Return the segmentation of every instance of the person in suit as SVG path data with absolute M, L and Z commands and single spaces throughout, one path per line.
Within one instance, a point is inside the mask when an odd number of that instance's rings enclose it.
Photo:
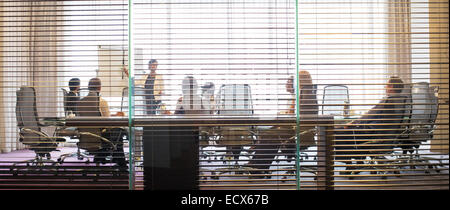
M 66 111 L 70 113 L 76 114 L 76 108 L 77 104 L 80 99 L 80 92 L 79 94 L 80 86 L 80 79 L 78 78 L 72 78 L 69 82 L 69 90 L 70 90 L 67 95 L 65 107 L 66 107 Z
M 250 170 L 250 174 L 262 174 L 264 171 L 269 169 L 272 162 L 280 149 L 287 157 L 289 160 L 295 156 L 296 146 L 295 141 L 291 138 L 296 135 L 294 128 L 283 126 L 275 126 L 260 134 L 258 143 L 254 148 L 254 154 L 251 160 L 249 161 L 248 166 L 259 170 Z M 299 112 L 300 116 L 313 116 L 318 114 L 317 97 L 313 88 L 313 84 L 311 76 L 308 71 L 299 71 L 299 104 L 300 110 Z M 295 94 L 294 97 L 288 102 L 289 106 L 288 110 L 284 110 L 281 114 L 295 114 Z M 310 146 L 315 143 L 313 136 L 302 138 L 303 140 L 300 144 L 300 148 Z M 286 84 L 286 91 L 292 95 L 295 90 L 293 77 L 290 77 Z M 314 127 L 306 127 L 301 126 L 300 132 L 313 128 Z
M 89 92 L 88 95 L 81 99 L 78 106 L 78 111 L 81 116 L 97 116 L 110 117 L 111 115 L 109 108 L 108 102 L 105 100 L 100 96 L 101 88 L 101 80 L 98 78 L 93 78 L 89 80 L 88 88 Z M 93 110 L 92 107 L 96 107 Z
M 351 164 L 352 155 L 357 162 L 357 164 L 363 164 L 363 160 L 367 157 L 365 155 L 373 153 L 377 150 L 383 149 L 387 152 L 394 147 L 391 145 L 395 142 L 391 141 L 398 132 L 405 113 L 405 105 L 407 97 L 401 94 L 404 87 L 403 81 L 398 76 L 391 76 L 388 80 L 385 89 L 385 95 L 378 103 L 362 116 L 342 126 L 337 126 L 336 134 L 336 160 L 344 160 L 346 164 Z M 360 172 L 343 171 L 341 174 L 356 174 Z M 357 167 L 351 166 L 347 166 L 346 169 L 357 169 Z M 368 142 L 372 144 L 361 147 L 360 145 Z M 375 143 L 370 142 L 371 139 L 377 139 Z M 362 149 L 366 151 L 359 151 Z M 370 151 L 372 148 L 374 151 Z M 382 133 L 383 135 L 378 135 Z
M 77 111 L 80 116 L 96 116 L 100 117 L 123 116 L 119 114 L 111 115 L 108 103 L 100 96 L 101 86 L 101 80 L 98 78 L 91 78 L 88 85 L 89 92 L 87 96 L 81 99 L 78 103 Z M 102 129 L 101 136 L 111 141 L 117 145 L 116 149 L 113 153 L 113 162 L 120 166 L 126 166 L 125 156 L 123 146 L 123 140 L 127 133 L 124 129 L 120 128 L 111 128 L 107 129 Z M 105 162 L 108 153 L 109 148 L 106 148 L 96 154 L 95 153 L 94 162 Z

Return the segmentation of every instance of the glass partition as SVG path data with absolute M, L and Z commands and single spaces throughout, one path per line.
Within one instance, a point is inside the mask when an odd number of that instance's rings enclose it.
M 326 0 L 197 0 L 101 0 L 31 1 L 7 0 L 0 3 L 0 189 L 122 189 L 126 190 L 193 189 L 205 190 L 212 189 L 340 190 L 353 189 L 448 189 L 448 1 L 440 0 Z

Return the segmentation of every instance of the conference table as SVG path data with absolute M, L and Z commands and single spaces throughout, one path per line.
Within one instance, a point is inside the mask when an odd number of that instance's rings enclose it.
M 302 116 L 298 118 L 294 115 L 260 116 L 256 115 L 248 116 L 227 116 L 209 115 L 205 116 L 183 115 L 155 115 L 153 116 L 138 116 L 131 120 L 127 117 L 81 117 L 67 118 L 65 122 L 65 126 L 72 127 L 90 126 L 103 127 L 143 127 L 144 174 L 144 181 L 145 189 L 150 190 L 187 190 L 198 189 L 198 183 L 199 127 L 236 126 L 254 126 L 262 131 L 273 126 L 316 126 L 317 130 L 317 177 L 318 189 L 329 190 L 333 188 L 333 143 L 334 117 L 326 115 Z

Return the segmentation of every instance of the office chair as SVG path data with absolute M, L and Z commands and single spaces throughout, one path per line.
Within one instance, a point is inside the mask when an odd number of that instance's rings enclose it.
M 437 166 L 433 166 L 427 158 L 422 156 L 419 151 L 420 146 L 425 142 L 433 138 L 433 132 L 435 128 L 435 123 L 438 113 L 439 107 L 437 95 L 438 91 L 438 87 L 430 87 L 427 82 L 420 82 L 412 85 L 411 90 L 411 110 L 410 114 L 409 125 L 402 136 L 402 142 L 405 142 L 399 146 L 402 150 L 402 154 L 396 159 L 410 164 L 411 169 L 416 169 L 415 165 L 419 165 L 423 164 L 428 165 L 429 169 L 435 168 L 438 173 Z M 424 172 L 429 173 L 429 171 Z
M 108 129 L 88 127 L 78 127 L 79 138 L 78 147 L 84 150 L 89 154 L 94 155 L 94 163 L 107 163 L 106 158 L 111 158 L 112 163 L 118 154 L 120 157 L 125 158 L 123 151 L 123 144 L 122 140 L 126 134 L 122 129 L 111 129 L 111 135 L 105 137 L 105 135 L 110 133 Z M 99 108 L 99 104 L 98 97 L 88 95 L 82 99 L 80 101 L 77 106 L 77 113 L 81 116 L 87 116 L 85 117 L 94 116 L 98 117 L 102 115 L 101 114 Z
M 56 161 L 51 160 L 51 151 L 57 151 L 58 143 L 66 141 L 65 139 L 60 137 L 50 137 L 40 129 L 46 125 L 39 122 L 36 104 L 36 93 L 34 87 L 21 87 L 16 93 L 17 98 L 16 105 L 16 114 L 17 124 L 19 131 L 20 142 L 27 146 L 30 150 L 34 151 L 36 155 L 34 159 L 29 160 L 13 164 L 15 166 L 20 163 L 24 163 L 28 166 L 44 166 L 46 162 L 56 166 Z
M 240 170 L 245 168 L 239 165 L 239 158 L 244 149 L 244 145 L 249 147 L 256 141 L 256 130 L 254 126 L 223 126 L 216 128 L 217 139 L 216 145 L 226 147 L 226 153 L 223 159 L 225 164 L 230 163 L 234 160 L 235 164 L 229 168 L 239 169 Z M 217 111 L 218 115 L 227 116 L 240 116 L 244 117 L 253 115 L 254 113 L 251 95 L 251 87 L 247 84 L 225 84 L 220 87 L 217 97 Z
M 323 103 L 322 110 L 322 115 L 328 115 L 347 116 L 349 113 L 349 108 L 348 104 L 350 103 L 348 86 L 344 85 L 328 85 L 324 87 L 322 105 Z
M 258 142 L 255 147 L 253 156 L 248 165 L 251 168 L 250 173 L 260 178 L 271 178 L 271 172 L 270 168 L 275 160 L 278 164 L 282 161 L 288 161 L 286 162 L 296 161 L 296 141 L 297 137 L 296 132 L 296 126 L 289 127 L 287 126 L 275 126 L 268 129 L 260 130 L 258 133 Z M 306 152 L 309 148 L 316 146 L 316 141 L 315 139 L 316 131 L 315 127 L 311 127 L 301 127 L 299 131 L 300 141 L 298 157 L 300 161 L 308 161 L 309 158 Z M 296 166 L 291 166 L 287 167 L 283 167 L 277 168 L 277 171 L 286 171 L 282 178 L 283 180 L 295 174 L 296 170 Z M 305 166 L 302 163 L 302 172 L 317 174 L 317 167 L 309 166 Z M 284 158 L 275 158 L 277 157 L 286 157 Z
M 64 126 L 58 126 L 56 132 L 58 136 L 66 136 L 72 139 L 78 140 L 78 132 L 77 128 L 73 127 L 68 128 Z M 60 156 L 57 160 L 59 163 L 63 163 L 66 158 L 75 157 L 79 160 L 83 160 L 85 157 L 88 161 L 90 159 L 89 158 L 87 154 L 81 151 L 79 147 L 77 147 L 77 151 L 75 152 L 64 154 Z M 63 103 L 64 113 L 66 118 L 69 117 L 69 108 L 67 103 L 68 101 L 68 92 L 66 89 L 62 88 L 61 89 L 63 93 Z

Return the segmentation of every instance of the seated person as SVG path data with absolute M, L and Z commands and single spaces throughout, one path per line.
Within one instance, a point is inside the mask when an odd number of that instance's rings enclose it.
M 182 84 L 182 92 L 183 96 L 178 99 L 176 107 L 175 114 L 202 114 L 206 113 L 202 102 L 202 98 L 199 96 L 198 91 L 198 85 L 194 77 L 192 76 L 187 76 L 183 79 Z
M 107 117 L 111 116 L 109 109 L 108 103 L 100 96 L 101 86 L 101 80 L 98 78 L 92 78 L 89 82 L 88 88 L 89 92 L 87 96 L 80 100 L 77 107 L 77 111 L 80 116 L 98 116 Z M 118 145 L 115 151 L 113 151 L 113 162 L 117 163 L 120 166 L 126 166 L 125 156 L 123 149 L 123 138 L 128 134 L 125 130 L 121 128 L 112 128 L 108 129 L 103 129 L 101 135 L 103 137 L 109 140 Z M 104 162 L 106 157 L 108 153 L 108 149 L 103 149 L 97 153 L 94 158 L 94 162 Z
M 287 81 L 286 84 L 286 90 L 288 99 L 286 101 L 286 109 L 279 112 L 279 114 L 295 114 L 295 95 L 294 80 L 294 76 L 290 76 Z
M 202 91 L 201 98 L 202 96 L 202 101 L 205 107 L 209 114 L 214 114 L 215 112 L 215 99 L 214 95 L 215 91 L 215 87 L 214 83 L 210 82 L 206 82 L 203 86 L 201 86 Z
M 338 160 L 351 160 L 350 155 L 359 155 L 352 158 L 359 160 L 357 164 L 363 164 L 362 160 L 366 158 L 365 154 L 371 153 L 371 151 L 356 151 L 363 149 L 367 150 L 374 149 L 374 153 L 378 149 L 387 149 L 387 151 L 393 148 L 393 141 L 389 140 L 395 138 L 394 135 L 399 132 L 400 125 L 397 123 L 401 123 L 405 113 L 405 107 L 406 97 L 401 94 L 404 86 L 402 81 L 399 77 L 391 76 L 385 87 L 385 97 L 365 114 L 358 119 L 337 128 L 350 129 L 350 130 L 336 130 L 336 154 L 345 156 L 346 157 L 338 156 L 335 158 Z M 379 141 L 380 144 L 385 144 L 386 146 L 373 144 L 372 148 L 367 146 L 358 148 L 358 145 L 369 142 L 370 141 L 361 141 L 365 139 L 387 139 L 384 141 Z M 387 134 L 381 136 L 372 134 L 381 134 L 379 133 Z M 358 141 L 354 141 L 357 137 Z
M 258 143 L 254 148 L 254 157 L 249 161 L 248 165 L 253 168 L 267 170 L 269 169 L 272 162 L 277 154 L 279 149 L 289 158 L 295 157 L 296 145 L 295 140 L 288 141 L 297 134 L 295 134 L 296 130 L 291 127 L 282 126 L 282 127 L 277 126 L 261 133 L 259 137 L 260 139 Z M 300 71 L 299 74 L 300 99 L 299 97 L 300 109 L 300 115 L 317 115 L 318 113 L 317 97 L 314 93 L 312 79 L 308 71 Z M 315 143 L 313 134 L 306 134 L 311 136 L 303 136 L 300 144 L 300 148 L 307 148 Z M 281 114 L 295 114 L 295 99 L 291 99 L 288 110 L 281 111 Z M 292 95 L 294 92 L 293 81 L 293 77 L 290 77 L 287 82 L 286 87 L 286 91 Z M 300 132 L 314 128 L 309 126 L 301 126 Z M 263 171 L 249 171 L 253 174 L 259 174 Z M 282 143 L 283 147 L 279 148 Z
M 68 113 L 71 113 L 76 114 L 76 109 L 77 103 L 80 99 L 80 92 L 79 94 L 80 86 L 80 79 L 78 78 L 72 78 L 69 82 L 69 89 L 70 91 L 68 92 L 65 106 Z

